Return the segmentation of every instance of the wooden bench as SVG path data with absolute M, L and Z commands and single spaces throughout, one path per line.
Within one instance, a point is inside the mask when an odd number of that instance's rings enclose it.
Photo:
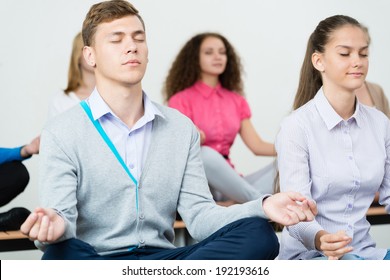
M 390 215 L 385 211 L 385 207 L 384 206 L 376 205 L 372 205 L 368 210 L 367 215 L 367 219 L 370 223 L 371 225 L 384 224 L 390 224 Z M 182 229 L 186 228 L 186 227 L 185 223 L 181 220 L 176 220 L 174 224 L 174 228 L 177 229 Z
M 0 231 L 0 252 L 12 251 L 27 250 L 32 250 L 37 249 L 33 241 L 29 240 L 28 237 L 19 231 Z M 174 224 L 174 228 L 177 229 L 182 229 L 186 230 L 185 222 L 181 221 L 176 221 Z
M 28 237 L 19 231 L 0 231 L 0 252 L 13 251 L 26 250 L 30 250 L 37 249 L 33 241 L 29 240 Z M 182 229 L 186 230 L 185 222 L 181 221 L 176 221 L 174 224 L 174 228 L 177 229 Z
M 385 207 L 384 206 L 376 205 L 372 205 L 369 209 L 367 213 L 367 219 L 370 223 L 371 225 L 386 224 L 390 224 L 390 215 L 385 211 Z
M 181 220 L 176 220 L 174 224 L 174 229 L 185 229 L 186 227 L 185 223 Z M 229 200 L 227 201 L 218 201 L 217 204 L 221 206 L 225 206 L 226 207 L 231 205 L 236 204 L 236 202 Z
M 27 250 L 31 250 L 36 249 L 34 242 L 28 239 L 26 235 L 23 234 L 19 231 L 4 231 L 0 233 L 0 252 L 10 251 Z M 372 205 L 369 209 L 367 213 L 367 219 L 371 225 L 384 224 L 390 224 L 390 215 L 386 213 L 385 209 L 386 208 L 382 206 Z M 174 224 L 174 230 L 186 230 L 186 224 L 181 220 L 177 220 Z M 186 240 L 188 237 L 186 234 Z
M 186 227 L 185 223 L 181 220 L 176 220 L 174 224 L 174 229 L 182 229 L 186 228 Z
M 19 231 L 2 231 L 4 232 L 0 232 L 0 252 L 10 251 L 27 250 L 37 249 L 35 246 L 33 241 L 29 240 L 27 236 L 23 234 Z

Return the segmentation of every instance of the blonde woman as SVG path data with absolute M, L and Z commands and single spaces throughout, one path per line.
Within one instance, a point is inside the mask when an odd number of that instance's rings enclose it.
M 88 97 L 95 87 L 95 82 L 94 69 L 86 63 L 82 55 L 83 43 L 81 32 L 74 37 L 73 44 L 68 73 L 68 83 L 66 89 L 55 93 L 50 100 L 48 116 L 50 118 L 72 107 Z

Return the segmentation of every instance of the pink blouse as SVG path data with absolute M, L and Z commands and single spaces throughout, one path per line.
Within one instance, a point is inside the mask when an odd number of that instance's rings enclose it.
M 247 119 L 251 117 L 251 112 L 249 106 L 244 97 L 234 92 L 228 90 L 224 88 L 219 84 L 214 88 L 212 88 L 200 81 L 199 81 L 192 86 L 172 96 L 168 102 L 168 106 L 177 109 L 191 119 L 196 126 L 205 133 L 206 137 L 203 145 L 209 146 L 217 151 L 226 158 L 229 156 L 230 150 L 236 136 L 239 132 L 242 120 Z

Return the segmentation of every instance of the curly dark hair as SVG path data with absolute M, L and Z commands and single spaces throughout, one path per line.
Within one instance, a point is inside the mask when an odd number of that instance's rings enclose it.
M 223 87 L 229 90 L 234 91 L 243 96 L 243 85 L 241 76 L 242 68 L 241 62 L 233 47 L 225 37 L 220 34 L 208 32 L 209 33 L 202 33 L 194 36 L 184 45 L 176 57 L 169 71 L 164 86 L 163 93 L 166 102 L 175 94 L 193 85 L 200 77 L 201 72 L 199 60 L 200 60 L 200 48 L 202 43 L 206 38 L 211 37 L 219 38 L 223 42 L 226 49 L 227 61 L 225 71 L 219 76 L 219 80 L 222 86 Z

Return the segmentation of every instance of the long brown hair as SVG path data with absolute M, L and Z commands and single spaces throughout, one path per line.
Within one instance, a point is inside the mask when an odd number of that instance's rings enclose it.
M 311 60 L 313 52 L 324 53 L 325 47 L 333 33 L 337 30 L 346 25 L 352 25 L 360 28 L 368 34 L 368 30 L 354 18 L 343 15 L 336 15 L 327 18 L 321 21 L 309 38 L 307 45 L 306 53 L 304 59 L 301 69 L 298 88 L 293 105 L 294 110 L 305 104 L 312 99 L 313 99 L 318 90 L 322 87 L 322 82 L 321 73 L 316 69 L 314 67 Z
M 361 24 L 355 19 L 351 17 L 343 15 L 334 15 L 323 20 L 319 23 L 314 31 L 310 36 L 307 45 L 307 47 L 300 73 L 299 83 L 293 106 L 293 110 L 298 109 L 312 99 L 313 99 L 316 94 L 323 84 L 321 74 L 317 69 L 315 69 L 312 63 L 312 54 L 315 52 L 324 53 L 325 47 L 329 41 L 333 33 L 346 25 L 352 25 L 361 28 L 366 34 L 367 32 L 368 41 L 370 41 L 367 28 Z M 280 192 L 280 183 L 279 172 L 278 170 L 274 182 L 274 192 Z
M 215 37 L 222 40 L 226 49 L 227 61 L 225 71 L 219 76 L 219 80 L 222 86 L 227 89 L 243 95 L 243 85 L 241 76 L 242 68 L 240 59 L 233 47 L 225 37 L 220 34 L 208 32 L 209 33 L 202 33 L 194 36 L 182 47 L 175 59 L 169 71 L 164 85 L 163 94 L 167 102 L 172 96 L 180 91 L 193 85 L 200 77 L 201 72 L 200 63 L 200 48 L 203 41 L 209 37 Z

